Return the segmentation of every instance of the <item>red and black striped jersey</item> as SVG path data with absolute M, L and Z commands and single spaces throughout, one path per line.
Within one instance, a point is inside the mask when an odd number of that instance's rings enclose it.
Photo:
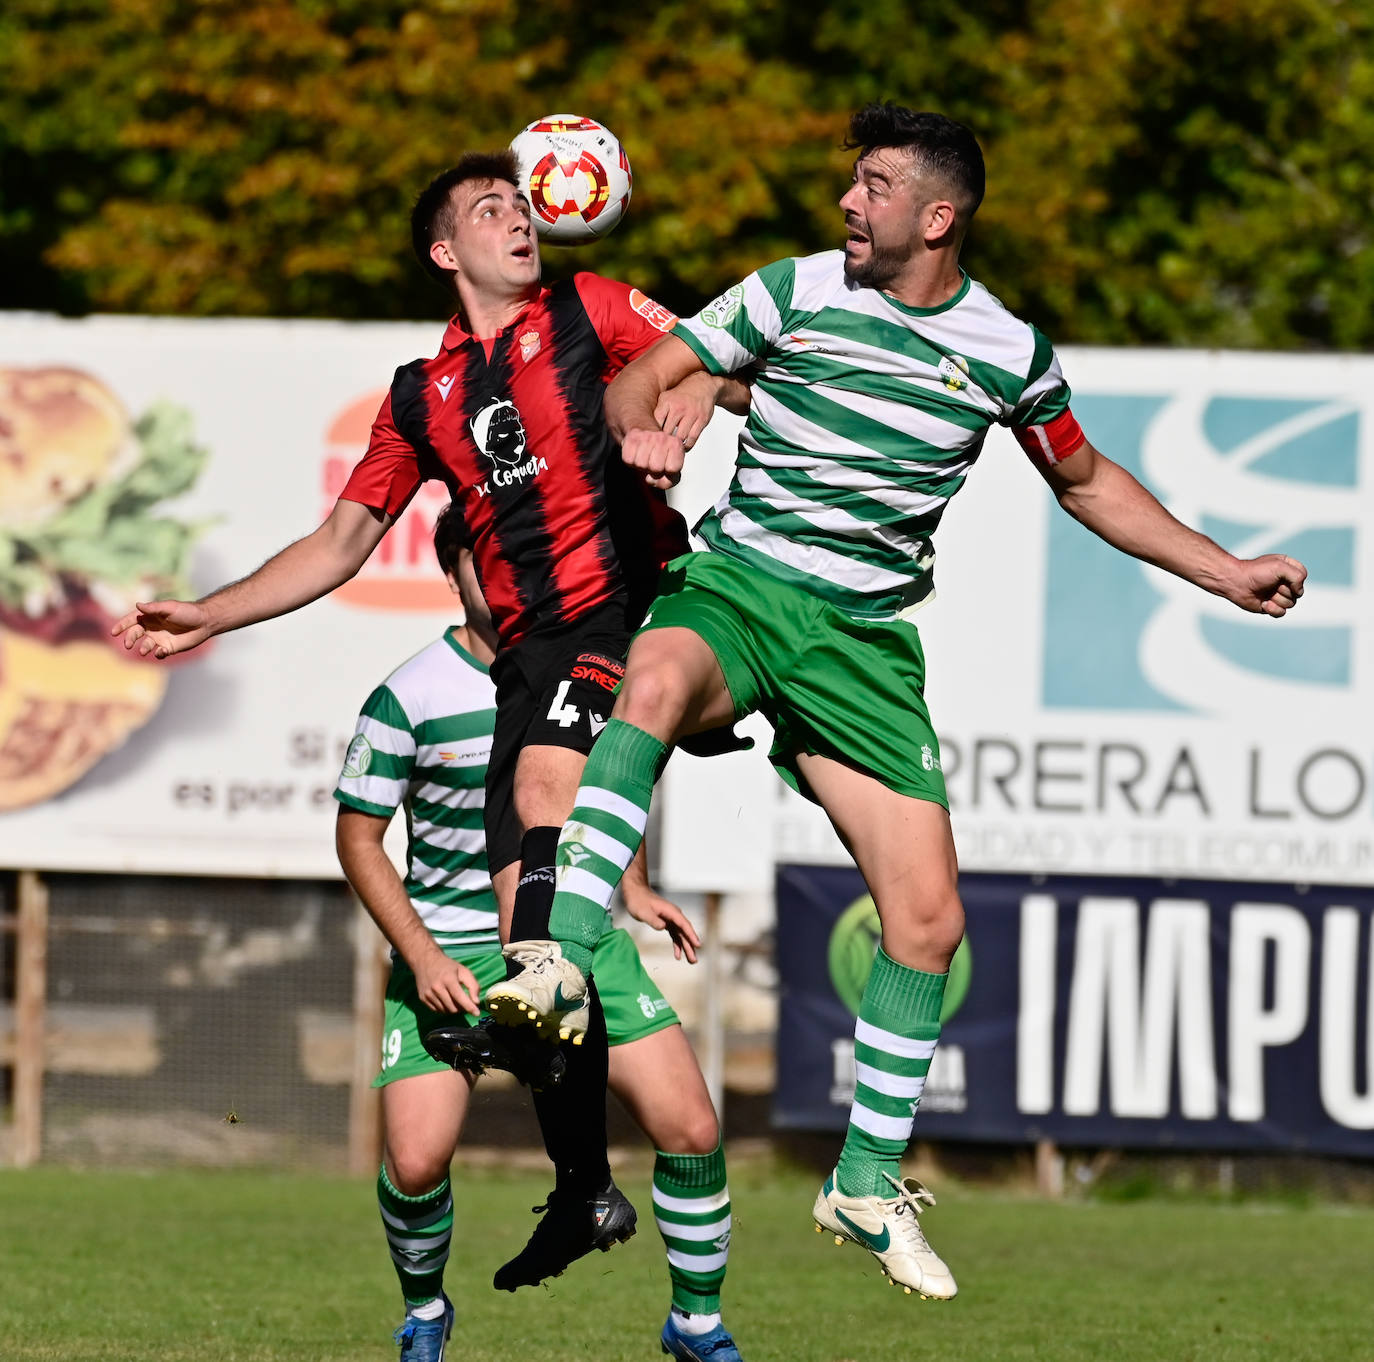
M 513 323 L 488 340 L 474 338 L 452 319 L 438 356 L 400 367 L 372 428 L 368 450 L 351 474 L 341 497 L 397 516 L 425 479 L 443 479 L 469 530 L 477 571 L 502 644 L 577 620 L 593 608 L 624 603 L 629 626 L 637 625 L 652 598 L 661 565 L 687 548 L 685 524 L 660 493 L 624 465 L 602 415 L 605 386 L 617 372 L 671 330 L 676 318 L 639 291 L 586 272 L 542 290 Z

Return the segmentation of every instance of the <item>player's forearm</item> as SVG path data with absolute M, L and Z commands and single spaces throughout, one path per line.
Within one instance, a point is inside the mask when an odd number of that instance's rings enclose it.
M 745 416 L 749 415 L 751 400 L 751 389 L 750 384 L 735 376 L 727 375 L 717 379 L 719 386 L 715 399 L 715 405 L 736 415 Z
M 1214 594 L 1228 595 L 1228 586 L 1240 566 L 1237 559 L 1210 539 L 1177 520 L 1129 472 L 1108 459 L 1099 457 L 1091 480 L 1068 487 L 1058 493 L 1059 504 L 1078 521 L 1115 548 L 1172 573 Z
M 631 861 L 625 871 L 620 884 L 621 893 L 627 907 L 653 892 L 649 881 L 647 855 L 647 839 L 642 839 Z
M 604 415 L 613 437 L 622 444 L 627 432 L 637 429 L 656 430 L 658 426 L 654 413 L 661 395 L 666 389 L 647 356 L 630 364 L 615 377 L 605 391 Z
M 384 533 L 390 521 L 355 503 L 340 502 L 327 520 L 312 533 L 282 550 L 250 575 L 204 597 L 200 603 L 207 610 L 213 633 L 222 633 L 286 614 L 327 594 L 355 575 Z
M 387 940 L 413 970 L 418 972 L 425 960 L 439 950 L 432 936 L 415 911 L 400 877 L 379 841 L 350 834 L 347 824 L 342 820 L 336 838 L 336 848 L 343 873 L 368 912 Z

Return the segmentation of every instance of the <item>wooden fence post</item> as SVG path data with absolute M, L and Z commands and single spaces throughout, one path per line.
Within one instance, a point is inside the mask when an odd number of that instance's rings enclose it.
M 353 1052 L 349 1110 L 348 1165 L 351 1174 L 374 1176 L 381 1160 L 381 1115 L 380 1092 L 371 1086 L 379 1067 L 380 1043 L 383 1023 L 386 970 L 382 938 L 362 903 L 355 896 L 353 1016 Z
M 38 1161 L 42 1153 L 43 1087 L 45 1060 L 45 1017 L 47 982 L 48 888 L 36 871 L 19 871 L 17 886 L 15 1047 L 13 1091 L 13 1161 L 16 1167 L 30 1167 Z

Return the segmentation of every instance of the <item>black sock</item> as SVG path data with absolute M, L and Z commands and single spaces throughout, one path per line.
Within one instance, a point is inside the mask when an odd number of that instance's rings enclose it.
M 594 982 L 589 980 L 588 989 L 591 1018 L 583 1043 L 575 1046 L 566 1041 L 561 1047 L 567 1058 L 567 1069 L 561 1082 L 531 1094 L 547 1153 L 556 1170 L 556 1186 L 571 1195 L 590 1197 L 603 1190 L 610 1177 L 607 1153 L 606 1099 L 608 1070 L 608 1047 L 604 1013 Z
M 510 938 L 511 942 L 548 939 L 550 914 L 555 892 L 555 862 L 557 842 L 561 829 L 557 827 L 538 827 L 528 830 L 523 836 L 521 846 L 521 872 L 514 899 Z M 507 960 L 507 978 L 512 977 L 521 967 Z
M 568 1067 L 560 1083 L 532 1094 L 546 1150 L 556 1170 L 557 1186 L 569 1194 L 590 1197 L 603 1189 L 610 1176 L 606 1153 L 606 1097 L 608 1066 L 608 1048 L 604 1012 L 593 981 L 589 981 L 590 1024 L 581 1045 L 562 1044 Z M 515 897 L 510 940 L 547 940 L 555 885 L 554 865 L 560 827 L 537 827 L 526 831 L 521 843 L 521 874 Z M 508 975 L 513 975 L 521 967 L 507 960 Z

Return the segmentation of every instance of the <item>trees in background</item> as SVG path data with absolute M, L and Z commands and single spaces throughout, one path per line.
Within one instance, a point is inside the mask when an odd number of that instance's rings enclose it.
M 384 318 L 435 314 L 443 303 L 408 257 L 408 205 L 430 175 L 468 148 L 500 145 L 535 115 L 583 111 L 611 125 L 628 147 L 637 181 L 627 222 L 602 244 L 547 256 L 551 272 L 587 267 L 628 279 L 684 311 L 767 259 L 836 245 L 850 155 L 839 148 L 848 112 L 873 97 L 944 110 L 975 128 L 989 157 L 990 191 L 965 251 L 967 266 L 1009 305 L 1064 342 L 1360 348 L 1374 340 L 1374 256 L 1368 240 L 1374 179 L 1374 13 L 1351 0 L 996 0 L 964 7 L 835 0 L 800 8 L 773 0 L 671 0 L 533 7 L 488 0 L 9 0 L 0 19 L 0 304 L 44 309 Z

